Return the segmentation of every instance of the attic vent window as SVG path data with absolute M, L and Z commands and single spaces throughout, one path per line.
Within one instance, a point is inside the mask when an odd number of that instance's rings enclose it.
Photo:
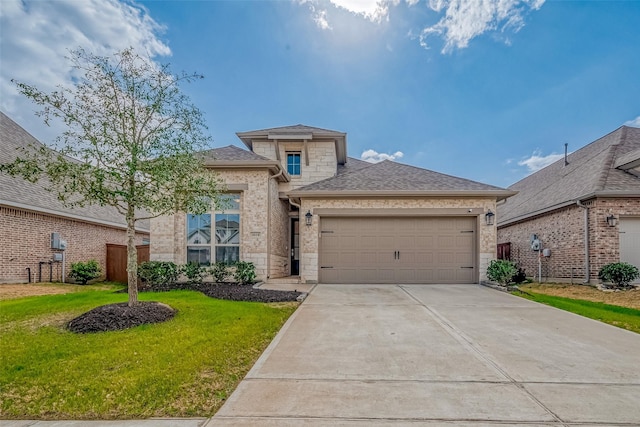
M 299 176 L 301 173 L 301 152 L 288 152 L 287 155 L 287 171 L 290 175 L 295 176 Z

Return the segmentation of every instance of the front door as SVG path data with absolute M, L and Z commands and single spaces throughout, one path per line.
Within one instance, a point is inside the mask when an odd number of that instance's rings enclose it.
M 291 225 L 291 275 L 294 276 L 299 275 L 299 219 L 295 218 L 292 218 Z

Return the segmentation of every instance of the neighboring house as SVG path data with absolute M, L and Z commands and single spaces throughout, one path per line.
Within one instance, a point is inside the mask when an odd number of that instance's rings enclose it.
M 347 157 L 346 133 L 300 125 L 237 133 L 249 151 L 233 146 L 214 149 L 203 153 L 206 166 L 213 170 L 226 184 L 225 202 L 222 208 L 199 216 L 185 213 L 154 219 L 151 223 L 151 259 L 182 263 L 193 261 L 200 263 L 246 261 L 254 262 L 259 278 L 264 280 L 299 275 L 300 282 L 308 283 L 476 283 L 484 279 L 488 262 L 496 257 L 496 229 L 492 222 L 488 226 L 486 214 L 492 221 L 497 202 L 511 195 L 513 191 L 390 161 L 373 164 Z
M 624 126 L 587 145 L 562 159 L 514 184 L 509 188 L 519 193 L 498 206 L 498 250 L 525 269 L 528 276 L 538 276 L 538 252 L 531 250 L 531 236 L 536 234 L 543 248 L 549 249 L 549 256 L 540 258 L 543 279 L 558 281 L 592 281 L 597 280 L 599 270 L 603 265 L 614 262 L 625 261 L 640 267 L 640 128 Z
M 55 280 L 62 280 L 62 264 L 59 260 L 64 250 L 52 248 L 52 233 L 56 233 L 59 239 L 66 241 L 65 260 L 65 272 L 68 273 L 72 262 L 85 261 L 95 259 L 102 265 L 103 274 L 106 270 L 106 244 L 126 244 L 126 223 L 122 215 L 111 207 L 90 206 L 72 209 L 64 207 L 55 194 L 46 190 L 47 180 L 42 180 L 34 184 L 19 178 L 0 173 L 0 283 L 26 283 L 28 279 L 28 268 L 31 272 L 31 281 L 48 281 L 50 276 Z M 42 146 L 37 140 L 7 116 L 0 112 L 0 164 L 12 162 L 20 153 L 19 149 L 31 145 Z M 149 226 L 147 221 L 140 224 L 137 235 L 137 244 L 149 243 Z

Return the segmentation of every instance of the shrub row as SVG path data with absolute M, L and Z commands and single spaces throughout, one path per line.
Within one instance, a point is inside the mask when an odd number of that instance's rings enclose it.
M 242 284 L 250 284 L 254 282 L 256 278 L 255 267 L 253 263 L 240 261 L 234 264 L 230 264 L 219 262 L 209 266 L 205 266 L 192 262 L 179 266 L 172 262 L 154 261 L 150 261 L 139 264 L 138 268 L 138 277 L 146 284 L 150 286 L 166 286 L 177 282 L 182 273 L 186 279 L 188 283 L 197 285 L 202 284 L 206 276 L 211 275 L 216 283 L 226 282 L 233 277 L 233 281 Z

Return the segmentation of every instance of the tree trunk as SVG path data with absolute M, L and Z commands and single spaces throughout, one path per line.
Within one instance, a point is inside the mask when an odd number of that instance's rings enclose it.
M 137 251 L 135 243 L 135 222 L 133 209 L 130 208 L 126 216 L 127 224 L 127 264 L 128 286 L 128 306 L 132 307 L 138 303 L 137 272 Z

